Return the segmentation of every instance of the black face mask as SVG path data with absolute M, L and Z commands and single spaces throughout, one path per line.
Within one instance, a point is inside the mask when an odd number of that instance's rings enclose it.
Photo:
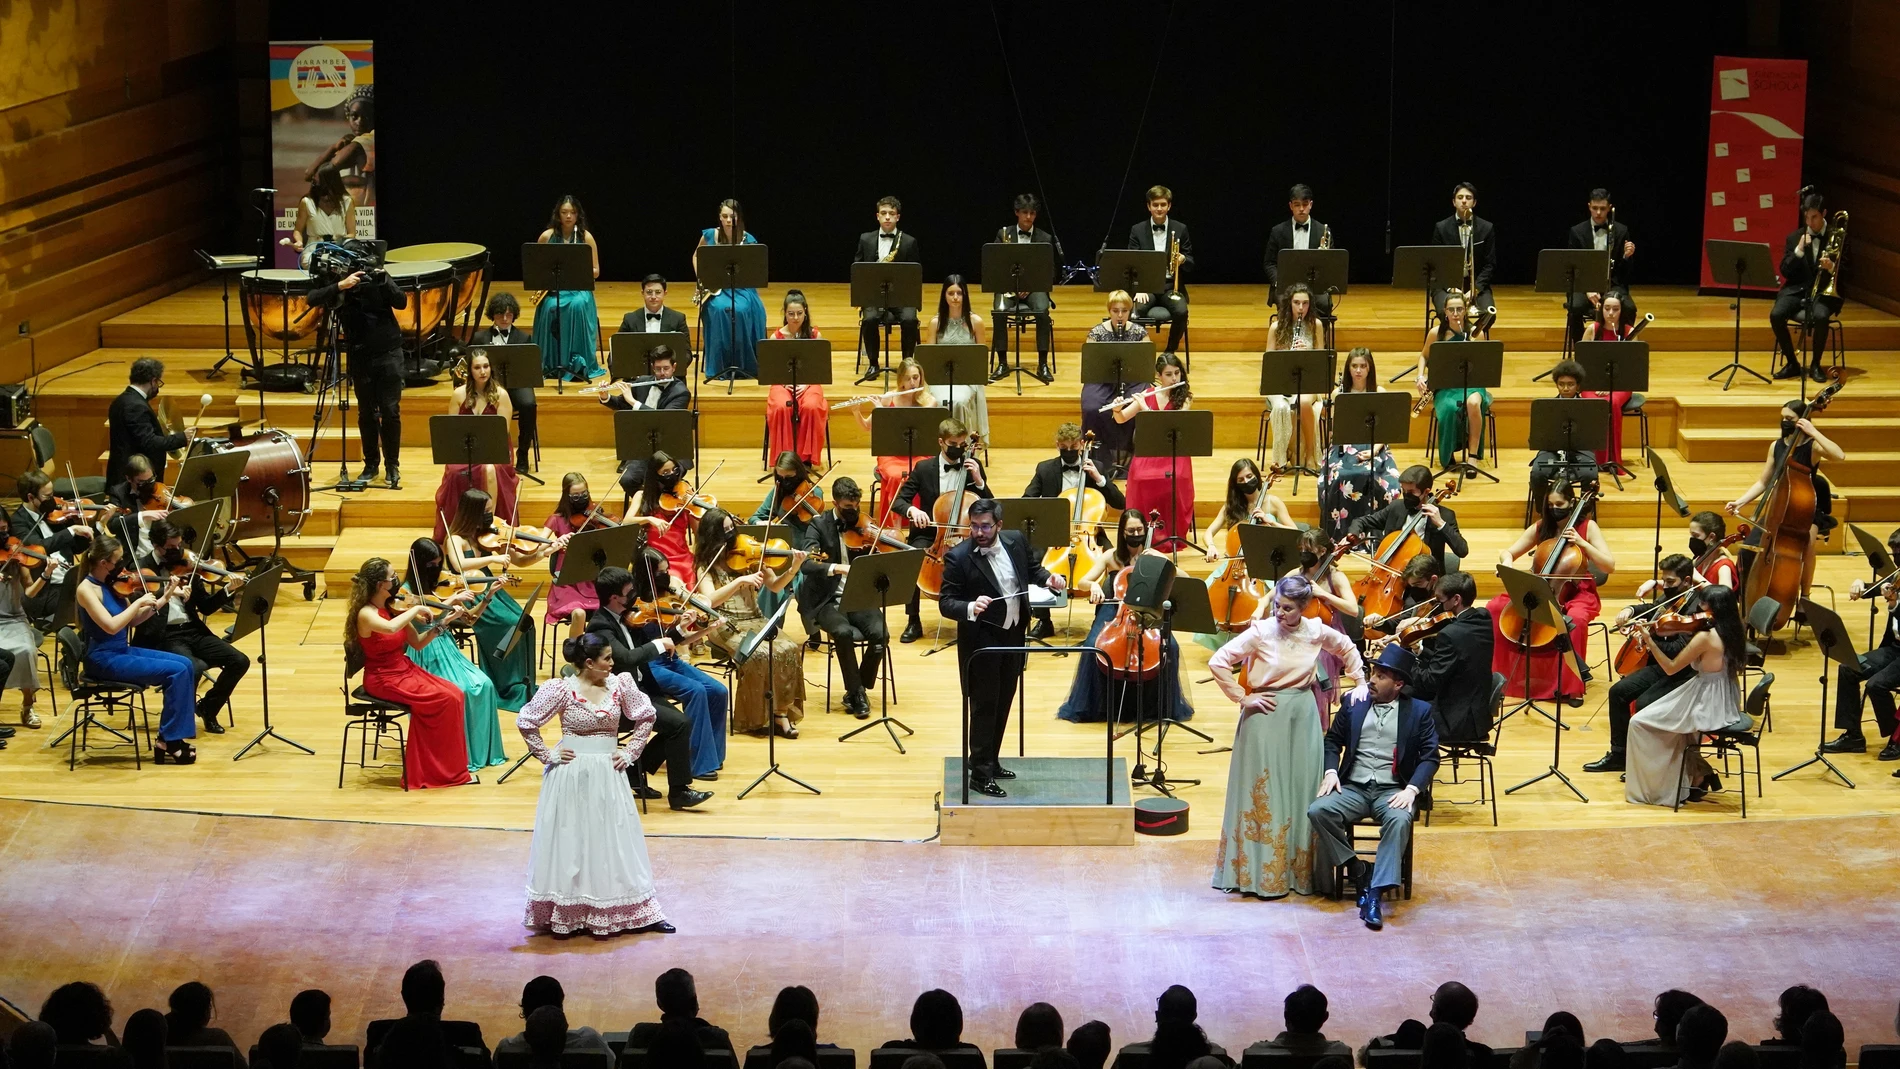
M 1780 433 L 1783 438 L 1792 435 L 1797 429 L 1796 421 L 1783 419 L 1780 423 Z
M 591 496 L 587 494 L 575 496 L 569 498 L 571 510 L 575 512 L 584 512 L 591 506 Z
M 1570 511 L 1569 506 L 1556 506 L 1546 505 L 1543 515 L 1554 524 L 1560 524 L 1567 518 Z
M 1409 494 L 1404 494 L 1405 507 L 1407 512 L 1417 512 L 1423 501 L 1422 497 Z
M 1236 482 L 1236 490 L 1243 495 L 1251 495 L 1260 488 L 1258 480 L 1247 480 Z
M 1311 569 L 1319 563 L 1319 556 L 1313 552 L 1302 551 L 1300 554 L 1300 561 L 1302 568 Z
M 1124 532 L 1122 536 L 1122 547 L 1132 550 L 1142 548 L 1146 540 L 1145 533 L 1132 534 Z
M 788 496 L 797 494 L 804 480 L 795 477 L 775 477 L 775 484 L 781 496 Z
M 844 509 L 840 508 L 837 513 L 837 517 L 842 528 L 854 528 L 859 524 L 860 516 L 858 509 Z
M 1059 449 L 1059 456 L 1062 464 L 1066 467 L 1079 467 L 1080 451 L 1075 449 Z
M 1692 557 L 1699 557 L 1705 553 L 1709 548 L 1709 544 L 1705 539 L 1691 537 L 1688 542 L 1688 547 Z
M 964 446 L 955 444 L 945 446 L 944 453 L 945 458 L 952 463 L 957 463 L 963 460 L 965 452 Z

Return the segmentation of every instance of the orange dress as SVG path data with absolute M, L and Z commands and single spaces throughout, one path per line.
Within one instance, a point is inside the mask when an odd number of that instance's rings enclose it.
M 823 459 L 829 408 L 822 386 L 799 386 L 796 398 L 791 388 L 785 385 L 772 385 L 769 390 L 767 409 L 768 447 L 768 463 L 784 452 L 793 451 L 809 464 L 817 464 Z M 795 403 L 798 414 L 797 434 L 794 439 L 792 413 Z M 782 328 L 771 335 L 774 340 L 788 338 Z M 815 329 L 810 336 L 817 339 L 821 335 Z

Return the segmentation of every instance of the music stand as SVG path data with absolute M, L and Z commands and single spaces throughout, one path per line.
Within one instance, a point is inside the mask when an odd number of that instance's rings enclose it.
M 645 462 L 656 451 L 664 451 L 683 464 L 690 465 L 696 460 L 694 450 L 696 413 L 690 410 L 619 410 L 614 412 L 615 445 L 618 465 L 622 468 L 634 460 Z
M 1040 561 L 1051 549 L 1067 547 L 1071 541 L 1071 525 L 1070 502 L 1063 498 L 1035 498 L 1012 497 L 995 499 L 1002 510 L 1001 530 L 1024 534 L 1032 561 Z M 1030 642 L 1049 647 L 1048 641 L 1031 638 Z
M 1441 287 L 1441 279 L 1462 279 L 1464 251 L 1460 245 L 1399 246 L 1394 253 L 1393 286 L 1397 288 L 1422 288 L 1424 295 L 1424 331 L 1429 333 L 1436 310 L 1434 295 Z M 1418 368 L 1415 363 L 1390 378 L 1389 383 L 1399 382 Z
M 1556 629 L 1559 633 L 1560 658 L 1555 717 L 1545 712 L 1537 700 L 1531 697 L 1531 661 L 1528 644 L 1530 628 L 1526 627 L 1522 638 L 1516 640 L 1520 660 L 1524 667 L 1524 700 L 1503 715 L 1499 724 L 1525 709 L 1536 712 L 1553 721 L 1553 758 L 1546 771 L 1505 791 L 1510 794 L 1552 776 L 1556 777 L 1584 803 L 1590 801 L 1560 769 L 1562 732 L 1569 729 L 1562 723 L 1561 658 L 1568 658 L 1574 671 L 1577 663 L 1574 649 L 1570 647 L 1556 598 L 1548 582 L 1534 573 L 1499 564 L 1497 573 L 1510 597 L 1526 620 Z
M 1297 497 L 1300 473 L 1318 477 L 1318 471 L 1301 463 L 1300 459 L 1304 421 L 1299 410 L 1306 403 L 1309 395 L 1323 395 L 1330 390 L 1336 376 L 1336 352 L 1331 349 L 1297 349 L 1293 350 L 1266 350 L 1261 356 L 1259 391 L 1260 396 L 1290 395 L 1295 398 L 1294 412 L 1293 491 Z
M 756 654 L 760 646 L 764 645 L 767 658 L 772 657 L 771 640 L 793 600 L 788 591 L 787 595 L 769 617 L 757 628 L 747 634 L 729 657 L 736 673 Z M 766 733 L 768 745 L 768 767 L 750 784 L 738 793 L 737 798 L 741 800 L 775 774 L 816 795 L 823 793 L 819 789 L 783 771 L 777 759 L 775 741 L 779 731 L 769 725 Z M 764 700 L 764 704 L 768 714 L 775 709 L 775 670 L 768 664 Z
M 203 559 L 217 539 L 219 521 L 229 499 L 221 498 L 201 502 L 171 511 L 166 518 L 183 536 L 185 547 L 195 556 Z
M 696 250 L 697 283 L 708 290 L 765 289 L 770 285 L 768 247 L 762 244 L 709 244 L 700 245 Z M 729 351 L 735 358 L 734 365 L 721 371 L 718 377 L 727 381 L 729 396 L 738 377 L 747 377 L 736 361 L 739 346 L 736 316 L 736 302 L 728 291 L 726 313 Z
M 1706 379 L 1711 381 L 1726 372 L 1728 377 L 1723 386 L 1724 391 L 1729 390 L 1737 373 L 1746 372 L 1767 385 L 1774 381 L 1742 363 L 1740 352 L 1742 303 L 1744 286 L 1751 284 L 1761 287 L 1773 286 L 1776 269 L 1767 243 L 1726 241 L 1711 239 L 1705 242 L 1705 251 L 1714 283 L 1734 286 L 1734 342 L 1732 360 L 1708 375 Z
M 1184 528 L 1178 511 L 1180 499 L 1175 491 L 1179 457 L 1211 456 L 1213 452 L 1213 414 L 1211 410 L 1182 409 L 1178 410 L 1144 410 L 1135 418 L 1134 456 L 1168 457 L 1169 463 L 1168 478 L 1171 543 L 1171 555 L 1177 555 L 1182 545 L 1206 552 L 1194 539 L 1194 516 L 1190 514 Z
M 554 586 L 574 586 L 593 582 L 601 570 L 608 567 L 627 567 L 636 555 L 643 540 L 640 527 L 631 523 L 612 527 L 591 527 L 571 537 L 553 581 Z
M 875 456 L 901 456 L 907 459 L 907 479 L 914 466 L 915 459 L 936 456 L 939 427 L 950 415 L 945 409 L 881 406 L 874 409 L 872 416 L 871 453 Z M 882 515 L 877 518 L 876 526 L 885 527 L 895 505 L 895 501 L 885 501 L 882 507 Z
M 1269 588 L 1280 578 L 1299 567 L 1300 530 L 1248 522 L 1236 526 L 1249 578 L 1265 583 Z M 1266 596 L 1271 597 L 1270 588 Z
M 1594 453 L 1594 446 L 1602 444 L 1607 433 L 1611 405 L 1603 398 L 1547 398 L 1534 399 L 1531 406 L 1531 425 L 1527 443 L 1530 449 L 1565 455 L 1588 449 Z M 1569 468 L 1571 464 L 1566 460 L 1562 466 Z
M 981 290 L 989 293 L 1008 294 L 1046 292 L 1052 289 L 1055 279 L 1055 260 L 1054 245 L 1049 243 L 1009 243 L 984 244 L 981 255 Z M 1013 372 L 1016 377 L 1017 394 L 1021 395 L 1021 332 L 1017 331 Z M 994 328 L 1000 330 L 1004 328 L 1003 317 L 998 315 Z
M 527 602 L 523 605 L 518 624 L 511 632 L 508 641 L 497 651 L 496 658 L 499 662 L 510 655 L 524 633 L 532 633 L 535 629 L 533 613 L 548 583 L 538 582 Z M 529 690 L 533 691 L 535 684 L 533 676 L 537 664 L 532 658 L 529 667 Z
M 1539 250 L 1534 292 L 1564 292 L 1565 329 L 1563 335 L 1563 353 L 1569 356 L 1575 343 L 1568 326 L 1571 304 L 1577 293 L 1601 292 L 1608 288 L 1610 255 L 1607 246 L 1604 250 L 1590 249 L 1550 248 Z M 1541 381 L 1552 373 L 1548 370 L 1533 377 L 1533 381 Z
M 1437 391 L 1451 389 L 1460 391 L 1459 405 L 1454 419 L 1465 415 L 1472 389 L 1501 387 L 1504 343 L 1485 340 L 1434 341 L 1429 349 L 1427 389 L 1435 406 Z M 1454 472 L 1458 473 L 1460 486 L 1468 476 L 1479 476 L 1498 482 L 1497 478 L 1469 461 L 1469 431 L 1460 440 L 1457 460 L 1434 475 L 1434 479 Z M 1428 448 L 1436 452 L 1436 442 L 1427 442 Z M 1481 421 L 1476 430 L 1482 435 L 1483 426 Z
M 1894 562 L 1887 550 L 1885 544 L 1857 524 L 1849 523 L 1847 527 L 1860 546 L 1869 563 L 1873 573 L 1869 584 L 1876 583 L 1894 570 Z M 1876 618 L 1879 601 L 1875 592 L 1871 588 L 1865 596 L 1869 610 L 1869 629 L 1868 645 L 1871 650 L 1876 644 Z
M 762 386 L 783 385 L 788 387 L 792 432 L 791 439 L 795 449 L 799 438 L 799 427 L 801 420 L 798 391 L 802 386 L 827 385 L 833 382 L 832 354 L 831 343 L 828 339 L 811 338 L 807 339 L 765 339 L 757 343 L 757 383 Z
M 1129 386 L 1144 386 L 1153 378 L 1157 348 L 1153 338 L 1138 340 L 1108 341 L 1083 341 L 1080 351 L 1080 381 L 1083 385 L 1096 384 L 1112 384 L 1115 401 L 1124 400 Z M 1112 470 L 1125 466 L 1125 459 L 1117 455 L 1109 466 Z
M 1111 292 L 1115 290 L 1125 290 L 1131 294 L 1143 292 L 1151 294 L 1165 292 L 1169 253 L 1165 250 L 1103 249 L 1098 253 L 1097 268 L 1093 288 L 1094 292 Z
M 912 591 L 916 590 L 918 577 L 925 555 L 922 550 L 865 553 L 852 561 L 840 602 L 840 610 L 846 613 L 875 610 L 882 614 L 891 607 L 908 601 Z M 880 687 L 880 708 L 878 717 L 840 736 L 841 743 L 874 728 L 883 727 L 900 754 L 907 752 L 892 727 L 904 730 L 907 735 L 915 735 L 914 731 L 888 714 L 889 687 Z M 894 680 L 895 662 L 887 641 L 884 663 Z
M 1172 581 L 1160 617 L 1155 622 L 1164 633 L 1159 676 L 1163 681 L 1157 694 L 1159 707 L 1154 718 L 1155 740 L 1152 774 L 1144 764 L 1142 745 L 1148 725 L 1138 680 L 1125 680 L 1124 686 L 1136 689 L 1136 763 L 1131 775 L 1132 785 L 1149 787 L 1168 797 L 1173 797 L 1175 789 L 1201 785 L 1202 779 L 1169 778 L 1163 755 L 1166 734 L 1170 727 L 1185 731 L 1206 742 L 1213 742 L 1212 738 L 1186 722 L 1170 720 L 1169 715 L 1181 684 L 1178 664 L 1170 665 L 1167 658 L 1167 637 L 1177 632 L 1218 633 L 1204 581 L 1177 572 Z M 1118 700 L 1113 711 L 1118 718 L 1121 704 Z M 1176 639 L 1176 656 L 1178 661 L 1179 643 Z
M 521 251 L 523 288 L 529 292 L 548 291 L 553 301 L 551 328 L 557 359 L 563 359 L 561 314 L 563 293 L 569 291 L 592 292 L 595 288 L 592 247 L 584 243 L 546 242 L 529 242 L 523 244 Z M 555 377 L 557 392 L 563 392 L 562 385 L 568 376 L 563 368 Z
M 267 626 L 285 565 L 274 564 L 244 582 L 237 595 L 237 619 L 230 633 L 225 636 L 226 641 L 234 644 L 254 631 L 259 634 L 260 646 L 257 662 L 261 671 L 262 723 L 263 727 L 259 734 L 233 756 L 234 763 L 269 737 L 313 756 L 314 750 L 278 733 L 271 723 L 267 637 Z
M 1660 524 L 1665 498 L 1669 499 L 1669 506 L 1681 519 L 1689 516 L 1688 502 L 1675 488 L 1667 466 L 1656 452 L 1652 449 L 1646 452 L 1646 463 L 1654 476 L 1654 488 L 1657 496 L 1654 525 L 1655 531 L 1655 542 L 1652 561 L 1652 584 L 1659 579 L 1659 562 L 1663 547 L 1661 541 Z
M 889 360 L 890 338 L 896 317 L 888 314 L 892 309 L 919 308 L 922 303 L 922 271 L 919 262 L 853 262 L 850 277 L 850 297 L 852 305 L 860 309 L 875 307 L 887 313 L 880 320 L 882 339 L 880 370 L 886 376 L 894 370 Z M 857 381 L 868 381 L 869 375 Z
M 486 352 L 491 365 L 491 373 L 501 388 L 505 390 L 525 389 L 533 390 L 541 388 L 545 382 L 539 346 L 533 343 L 473 346 L 469 358 L 472 362 L 474 351 Z M 527 444 L 531 445 L 537 468 L 540 457 L 540 446 L 537 427 L 535 436 Z M 519 471 L 521 475 L 539 485 L 545 485 L 544 481 L 530 471 Z
M 1302 249 L 1282 248 L 1276 256 L 1276 272 L 1283 285 L 1289 281 L 1302 282 L 1315 294 L 1325 294 L 1328 299 L 1328 314 L 1321 318 L 1330 326 L 1342 302 L 1340 298 L 1348 292 L 1349 252 L 1340 248 L 1316 248 Z M 1329 334 L 1325 343 L 1331 348 L 1334 339 Z
M 1829 661 L 1859 671 L 1860 657 L 1842 620 L 1833 610 L 1819 605 L 1807 597 L 1801 597 L 1798 602 L 1823 656 L 1818 678 L 1821 694 L 1819 706 L 1819 730 L 1817 746 L 1812 757 L 1771 777 L 1777 781 L 1816 763 L 1820 763 L 1837 777 L 1851 790 L 1857 786 L 1830 759 L 1826 751 L 1829 698 L 1827 665 Z
M 1376 449 L 1409 442 L 1412 396 L 1398 391 L 1348 392 L 1335 394 L 1332 401 L 1331 446 L 1335 448 L 1348 444 Z M 1323 481 L 1320 489 L 1322 509 L 1328 511 L 1326 500 L 1346 491 L 1337 486 Z M 1376 477 L 1373 468 L 1369 467 L 1360 492 L 1371 495 Z
M 470 484 L 474 485 L 473 466 L 480 464 L 505 465 L 512 460 L 508 431 L 508 421 L 498 414 L 468 415 L 435 414 L 429 420 L 433 463 L 440 465 L 464 465 Z
M 218 453 L 204 453 L 188 456 L 182 463 L 173 485 L 174 491 L 192 498 L 200 504 L 218 500 L 233 499 L 240 485 L 251 453 L 247 448 Z M 242 522 L 251 518 L 234 516 L 234 522 Z
M 676 373 L 684 372 L 691 378 L 690 367 L 696 361 L 691 349 L 690 335 L 683 332 L 659 332 L 619 331 L 609 337 L 609 365 L 611 381 L 632 381 L 651 376 L 649 355 L 654 348 L 664 345 L 675 355 Z
M 1649 343 L 1639 340 L 1624 341 L 1577 341 L 1574 346 L 1574 358 L 1583 366 L 1585 373 L 1580 387 L 1584 390 L 1598 392 L 1607 397 L 1612 391 L 1643 392 L 1649 389 Z M 1633 474 L 1621 463 L 1600 463 L 1599 468 L 1616 476 L 1633 478 Z M 1623 417 L 1620 411 L 1612 411 L 1609 417 L 1613 422 Z

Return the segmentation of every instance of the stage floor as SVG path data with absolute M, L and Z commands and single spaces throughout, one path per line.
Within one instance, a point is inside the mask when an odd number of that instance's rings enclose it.
M 1515 1046 L 1554 1009 L 1576 1012 L 1590 1040 L 1648 1036 L 1652 995 L 1671 986 L 1691 990 L 1727 1014 L 1731 1039 L 1771 1037 L 1777 992 L 1798 981 L 1821 987 L 1844 1025 L 1850 1057 L 1862 1042 L 1891 1042 L 1900 917 L 1892 892 L 1900 817 L 1422 837 L 1417 848 L 1415 899 L 1394 905 L 1384 932 L 1366 932 L 1347 901 L 1235 899 L 1208 888 L 1212 851 L 1205 842 L 1146 841 L 1133 848 L 965 848 L 848 842 L 738 842 L 713 838 L 657 839 L 650 845 L 661 902 L 680 933 L 611 939 L 531 937 L 520 925 L 529 836 L 520 832 L 293 821 L 0 802 L 0 946 L 0 994 L 33 1013 L 53 986 L 76 978 L 98 982 L 114 1002 L 117 1024 L 187 980 L 204 979 L 218 994 L 218 1024 L 247 1046 L 308 986 L 333 995 L 333 1041 L 361 1043 L 367 1020 L 398 1015 L 401 971 L 421 957 L 442 962 L 449 1016 L 477 1020 L 490 1044 L 517 1031 L 520 985 L 539 973 L 562 980 L 570 1022 L 611 1030 L 656 1018 L 651 980 L 672 966 L 694 972 L 703 1014 L 743 1046 L 762 1041 L 772 996 L 782 984 L 810 985 L 823 1007 L 817 1038 L 865 1050 L 906 1032 L 910 999 L 939 985 L 960 997 L 967 1039 L 988 1050 L 1008 1044 L 1017 1013 L 1033 1000 L 1053 1002 L 1069 1030 L 1092 1017 L 1109 1023 L 1117 1045 L 1148 1037 L 1154 997 L 1174 982 L 1194 989 L 1208 1036 L 1233 1051 L 1279 1032 L 1281 996 L 1304 981 L 1319 985 L 1332 1003 L 1326 1033 L 1356 1045 L 1426 1011 L 1433 987 L 1452 978 L 1469 984 L 1482 1001 L 1471 1035 L 1494 1046 Z

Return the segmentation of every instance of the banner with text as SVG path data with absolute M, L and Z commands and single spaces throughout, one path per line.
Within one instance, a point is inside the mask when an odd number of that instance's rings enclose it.
M 371 41 L 287 42 L 270 42 L 271 144 L 276 234 L 275 267 L 299 268 L 298 247 L 325 237 L 376 238 L 376 151 L 373 49 Z
M 1807 61 L 1716 56 L 1712 83 L 1701 288 L 1719 288 L 1708 261 L 1706 241 L 1717 240 L 1768 243 L 1772 260 L 1779 262 L 1783 238 L 1798 226 L 1807 79 Z M 1772 292 L 1779 287 L 1774 279 L 1751 280 L 1743 292 Z

